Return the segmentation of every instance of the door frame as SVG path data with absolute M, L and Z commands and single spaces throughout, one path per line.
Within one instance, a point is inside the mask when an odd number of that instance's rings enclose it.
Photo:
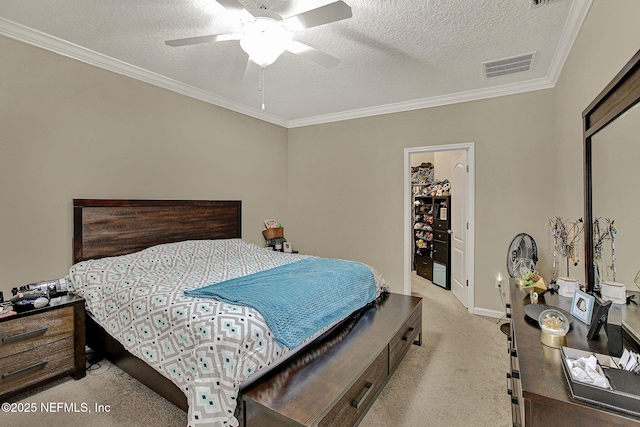
M 465 243 L 466 267 L 468 284 L 467 291 L 467 305 L 469 313 L 475 314 L 475 273 L 474 264 L 475 256 L 474 252 L 475 240 L 475 142 L 406 148 L 404 150 L 404 267 L 404 293 L 408 295 L 411 293 L 411 269 L 413 242 L 413 220 L 411 177 L 410 155 L 418 153 L 465 150 L 469 169 L 467 176 L 467 192 L 466 196 L 467 208 L 467 220 L 469 227 Z

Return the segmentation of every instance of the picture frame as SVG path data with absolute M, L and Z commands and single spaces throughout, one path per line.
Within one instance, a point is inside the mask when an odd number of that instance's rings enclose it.
M 576 289 L 572 302 L 571 309 L 571 314 L 576 318 L 588 325 L 591 323 L 592 315 L 593 310 L 595 301 L 595 297 L 584 292 Z
M 599 333 L 602 326 L 605 326 L 605 330 L 609 333 L 609 331 L 606 326 L 607 324 L 609 312 L 612 302 L 613 301 L 605 301 L 595 296 L 595 306 L 593 312 L 590 328 L 586 338 L 589 340 L 594 339 Z M 608 336 L 610 345 L 614 337 Z
M 291 253 L 292 251 L 291 243 L 289 242 L 283 242 L 283 248 L 282 246 L 283 252 L 287 253 Z

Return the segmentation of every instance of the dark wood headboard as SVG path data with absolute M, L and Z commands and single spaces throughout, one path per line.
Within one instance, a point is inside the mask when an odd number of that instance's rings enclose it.
M 241 238 L 241 201 L 171 200 L 114 200 L 92 199 L 73 199 L 74 214 L 73 263 L 88 259 L 127 254 L 159 244 L 189 240 L 210 239 Z

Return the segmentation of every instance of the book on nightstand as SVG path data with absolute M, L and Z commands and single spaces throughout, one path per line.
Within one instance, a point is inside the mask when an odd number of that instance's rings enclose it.
M 5 311 L 0 311 L 0 318 L 8 317 L 13 315 L 18 314 L 14 311 L 8 310 L 3 310 Z

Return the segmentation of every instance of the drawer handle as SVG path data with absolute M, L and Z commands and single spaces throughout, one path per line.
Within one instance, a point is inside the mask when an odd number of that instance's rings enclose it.
M 403 336 L 402 340 L 404 341 L 408 341 L 409 337 L 409 334 L 410 336 L 411 332 L 413 332 L 415 328 L 414 327 L 410 327 L 406 335 L 404 336 Z
M 35 364 L 12 372 L 3 373 L 2 378 L 4 380 L 14 376 L 29 372 L 30 371 L 37 369 L 44 366 L 49 362 L 46 361 L 42 361 L 40 362 Z
M 373 383 L 367 382 L 366 386 L 365 384 L 365 389 L 361 392 L 357 399 L 352 402 L 352 407 L 358 409 L 364 401 L 368 395 L 373 389 Z
M 20 334 L 11 336 L 5 336 L 1 339 L 3 343 L 7 343 L 20 340 L 29 338 L 36 335 L 45 333 L 47 329 L 49 328 L 45 327 L 40 329 Z

